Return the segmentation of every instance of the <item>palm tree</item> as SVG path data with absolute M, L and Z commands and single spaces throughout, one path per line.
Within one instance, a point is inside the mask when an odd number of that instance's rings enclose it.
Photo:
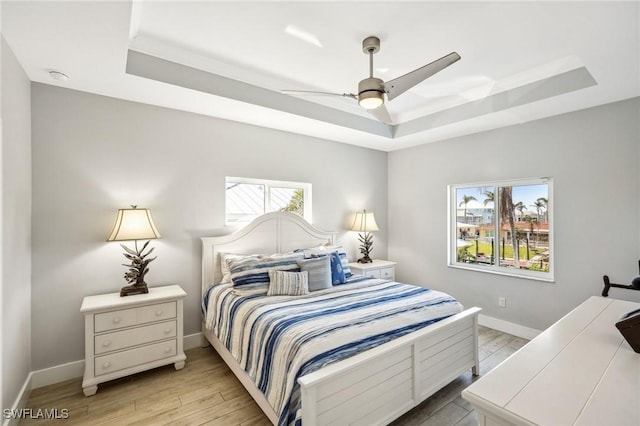
M 494 192 L 490 191 L 485 191 L 484 194 L 486 197 L 484 201 L 483 202 L 485 206 L 490 202 L 492 202 L 492 204 L 495 200 L 495 196 Z
M 474 200 L 477 201 L 477 199 L 475 197 L 467 195 L 463 195 L 462 200 L 459 204 L 459 206 L 465 205 L 464 206 L 464 220 L 466 224 L 467 212 L 467 205 L 470 201 Z
M 522 201 L 518 202 L 519 203 L 514 204 L 514 209 L 519 211 L 521 215 L 525 209 L 526 208 Z
M 536 202 L 540 202 L 542 205 L 543 210 L 544 208 L 544 222 L 548 222 L 547 213 L 548 199 L 544 197 L 541 197 L 537 199 Z
M 499 192 L 500 210 L 502 222 L 508 221 L 510 226 L 512 247 L 513 247 L 514 267 L 519 268 L 519 250 L 515 226 L 514 215 L 514 206 L 512 198 L 512 187 L 500 187 Z
M 532 205 L 536 210 L 537 211 L 537 215 L 536 217 L 539 222 L 540 220 L 540 210 L 544 208 L 545 207 L 545 203 L 541 200 L 543 200 L 543 198 L 538 198 Z
M 488 191 L 488 190 L 483 192 L 486 198 L 485 198 L 483 202 L 484 206 L 487 206 L 488 203 L 493 203 L 495 207 L 495 195 L 493 191 Z M 493 221 L 493 212 L 490 216 L 490 219 L 492 223 Z
M 525 215 L 523 218 L 523 221 L 529 224 L 530 230 L 530 234 L 533 235 L 533 226 L 534 222 L 538 222 L 536 220 L 529 215 Z M 535 243 L 535 239 L 534 237 L 534 241 Z
M 300 216 L 304 216 L 304 189 L 296 189 L 292 197 L 287 205 L 280 210 L 283 211 L 288 212 L 296 214 Z

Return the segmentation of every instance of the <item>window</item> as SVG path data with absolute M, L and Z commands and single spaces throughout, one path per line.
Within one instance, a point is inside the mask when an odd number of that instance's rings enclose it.
M 507 275 L 518 276 L 547 281 L 553 281 L 553 231 L 551 213 L 552 183 L 550 178 L 533 179 L 449 186 L 449 245 L 448 260 L 449 266 Z
M 225 194 L 225 203 L 226 225 L 245 224 L 265 213 L 276 211 L 287 211 L 304 217 L 307 221 L 311 222 L 311 183 L 306 183 L 232 177 L 226 177 Z

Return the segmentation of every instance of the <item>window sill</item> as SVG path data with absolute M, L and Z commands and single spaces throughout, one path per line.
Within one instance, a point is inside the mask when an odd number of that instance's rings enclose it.
M 536 276 L 521 274 L 505 271 L 501 271 L 493 269 L 484 269 L 480 267 L 476 267 L 466 266 L 463 264 L 459 264 L 448 264 L 447 266 L 451 268 L 460 269 L 482 273 L 487 273 L 496 275 L 500 275 L 529 280 L 545 282 L 551 283 L 555 283 L 555 280 L 553 276 L 547 277 Z

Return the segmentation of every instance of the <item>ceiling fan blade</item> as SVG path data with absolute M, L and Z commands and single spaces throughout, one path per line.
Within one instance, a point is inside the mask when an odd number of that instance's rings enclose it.
M 345 93 L 336 93 L 317 91 L 294 90 L 281 90 L 281 93 L 285 94 L 300 95 L 309 95 L 332 96 L 336 96 L 347 97 L 352 98 L 357 100 L 357 95 L 353 94 Z
M 389 81 L 384 83 L 383 84 L 388 99 L 391 100 L 413 87 L 419 83 L 461 59 L 461 57 L 455 52 L 453 52 L 435 61 L 395 79 Z
M 392 125 L 393 124 L 390 116 L 389 113 L 384 104 L 383 104 L 378 107 L 379 108 L 372 109 L 368 109 L 367 111 L 380 121 L 386 124 Z

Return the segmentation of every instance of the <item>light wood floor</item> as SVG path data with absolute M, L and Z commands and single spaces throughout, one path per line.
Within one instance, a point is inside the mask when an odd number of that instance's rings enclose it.
M 69 418 L 62 420 L 51 420 L 23 419 L 19 425 L 54 423 L 69 425 L 218 425 L 231 426 L 270 425 L 268 420 L 211 346 L 207 348 L 196 348 L 186 351 L 187 359 L 185 367 L 178 372 L 171 365 L 99 385 L 97 395 L 85 398 L 81 386 L 81 378 L 71 380 L 33 390 L 26 406 L 34 411 L 38 409 L 69 409 Z M 460 397 L 460 391 L 476 379 L 467 372 L 418 406 L 395 421 L 392 425 L 436 425 L 440 426 L 465 425 L 477 425 L 477 418 L 472 407 Z M 479 350 L 481 362 L 481 375 L 489 371 L 525 344 L 526 340 L 481 327 L 479 337 Z

